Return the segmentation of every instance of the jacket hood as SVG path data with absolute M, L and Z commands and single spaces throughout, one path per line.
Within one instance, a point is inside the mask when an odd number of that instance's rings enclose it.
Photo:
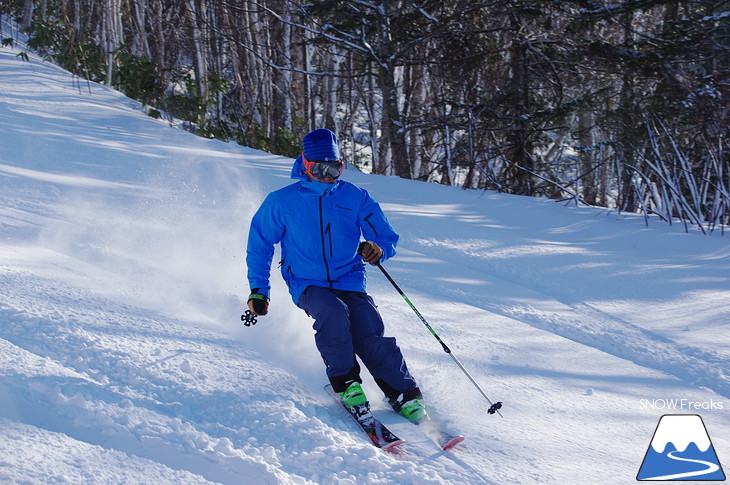
M 290 176 L 292 179 L 299 180 L 302 187 L 315 192 L 322 196 L 325 192 L 333 190 L 340 185 L 340 178 L 333 183 L 326 183 L 313 180 L 304 173 L 305 169 L 301 153 L 294 162 Z
M 305 169 L 301 153 L 294 162 L 291 173 L 290 177 L 293 179 L 303 181 L 307 180 L 308 178 L 304 172 Z

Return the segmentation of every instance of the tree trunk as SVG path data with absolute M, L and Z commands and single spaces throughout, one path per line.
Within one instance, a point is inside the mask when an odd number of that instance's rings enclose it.
M 103 18 L 103 46 L 107 59 L 107 63 L 106 84 L 111 86 L 113 81 L 113 68 L 114 64 L 113 57 L 114 53 L 119 49 L 122 43 L 122 29 L 121 6 L 121 0 L 107 0 L 102 12 Z
M 207 107 L 209 94 L 206 52 L 207 52 L 205 35 L 200 27 L 202 17 L 204 14 L 204 7 L 200 10 L 196 4 L 196 0 L 188 0 L 186 4 L 188 10 L 192 32 L 193 40 L 193 45 L 194 69 L 199 98 L 202 109 L 198 121 L 201 126 L 205 123 L 207 113 L 205 107 Z
M 26 29 L 30 27 L 33 19 L 34 8 L 34 4 L 35 4 L 34 0 L 25 0 L 23 11 L 23 19 L 21 25 L 22 29 Z
M 514 15 L 511 20 L 514 31 L 512 44 L 510 48 L 512 76 L 510 82 L 510 88 L 514 99 L 513 122 L 512 127 L 507 136 L 511 148 L 508 155 L 512 163 L 511 174 L 512 193 L 520 195 L 533 195 L 532 175 L 528 171 L 534 170 L 530 143 L 529 128 L 526 118 L 529 114 L 529 98 L 530 92 L 526 41 L 521 38 L 522 22 Z
M 635 211 L 638 203 L 632 181 L 635 171 L 628 165 L 633 165 L 634 153 L 634 128 L 635 122 L 633 114 L 634 109 L 633 102 L 634 85 L 633 78 L 633 73 L 625 69 L 622 75 L 622 82 L 620 96 L 620 110 L 617 140 L 617 156 L 618 198 L 617 203 L 618 209 L 631 212 Z M 631 25 L 634 15 L 630 12 L 626 12 L 623 18 L 624 24 L 624 38 L 623 42 L 625 46 L 630 46 L 632 42 Z
M 394 59 L 394 53 L 390 29 L 390 20 L 388 10 L 388 1 L 380 1 L 378 8 L 378 43 L 377 52 L 378 72 L 383 101 L 383 120 L 382 131 L 389 147 L 389 154 L 394 173 L 401 178 L 412 178 L 411 170 L 408 155 L 405 128 L 399 104 L 400 94 L 397 86 Z
M 598 193 L 597 180 L 597 175 L 594 165 L 596 161 L 594 147 L 594 138 L 593 131 L 594 119 L 593 112 L 587 109 L 583 109 L 577 114 L 578 118 L 577 128 L 580 148 L 579 155 L 580 162 L 583 175 L 582 184 L 582 198 L 589 204 L 596 205 Z

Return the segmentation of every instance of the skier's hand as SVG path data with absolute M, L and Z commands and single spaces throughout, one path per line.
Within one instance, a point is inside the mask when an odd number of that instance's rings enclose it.
M 358 253 L 362 256 L 363 260 L 371 264 L 378 264 L 383 254 L 382 248 L 375 243 L 371 241 L 365 241 L 360 244 L 358 249 Z
M 248 307 L 252 313 L 261 316 L 268 314 L 269 300 L 267 296 L 260 293 L 258 288 L 252 289 L 247 302 Z

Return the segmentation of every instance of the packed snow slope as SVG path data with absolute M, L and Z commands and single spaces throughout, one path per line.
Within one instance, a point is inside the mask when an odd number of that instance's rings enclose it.
M 376 268 L 369 269 L 369 288 L 385 319 L 389 334 L 396 336 L 432 410 L 451 429 L 466 435 L 465 444 L 453 452 L 440 452 L 420 430 L 388 410 L 371 378 L 364 383 L 376 413 L 408 442 L 404 456 L 394 456 L 373 448 L 324 391 L 325 374 L 313 342 L 311 320 L 292 304 L 275 266 L 270 314 L 248 329 L 239 321 L 248 292 L 244 254 L 249 220 L 267 192 L 290 183 L 291 160 L 228 143 L 200 138 L 145 115 L 141 105 L 106 87 L 82 81 L 32 55 L 23 61 L 17 48 L 0 48 L 0 483 L 57 484 L 633 484 L 661 414 L 701 414 L 721 463 L 730 465 L 730 240 L 718 233 L 706 236 L 653 220 L 647 229 L 641 217 L 541 200 L 433 185 L 347 170 L 344 178 L 370 190 L 402 237 L 397 256 L 384 266 L 490 397 L 504 402 L 503 417 L 486 414 L 483 398 Z

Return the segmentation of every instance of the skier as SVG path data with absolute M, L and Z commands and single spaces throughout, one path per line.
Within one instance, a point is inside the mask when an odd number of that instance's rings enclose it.
M 314 319 L 315 343 L 325 363 L 328 379 L 346 407 L 356 416 L 369 415 L 369 403 L 361 386 L 362 381 L 357 356 L 372 375 L 394 410 L 415 423 L 427 418 L 423 397 L 394 338 L 384 336 L 384 323 L 372 299 L 366 292 L 365 262 L 375 264 L 393 256 L 399 237 L 390 225 L 380 207 L 365 190 L 340 179 L 344 167 L 335 133 L 326 129 L 317 129 L 303 136 L 303 152 L 294 162 L 291 177 L 297 182 L 269 194 L 252 219 L 247 246 L 248 278 L 251 290 L 247 304 L 252 313 L 263 316 L 268 313 L 270 294 L 270 271 L 275 245 L 281 243 L 280 270 L 295 304 Z

